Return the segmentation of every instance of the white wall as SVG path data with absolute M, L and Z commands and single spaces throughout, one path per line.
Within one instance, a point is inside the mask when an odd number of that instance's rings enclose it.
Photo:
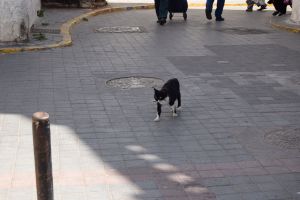
M 293 4 L 292 13 L 291 19 L 295 22 L 299 23 L 300 25 L 300 0 L 293 0 Z
M 40 0 L 0 0 L 0 41 L 18 41 L 22 40 L 27 39 L 27 37 L 31 27 L 37 18 L 37 10 L 39 10 L 41 6 Z

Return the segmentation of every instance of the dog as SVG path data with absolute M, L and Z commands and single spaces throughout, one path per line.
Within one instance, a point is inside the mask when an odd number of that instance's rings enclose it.
M 160 120 L 161 110 L 161 108 L 164 103 L 164 102 L 168 102 L 170 107 L 171 107 L 172 112 L 172 116 L 175 117 L 177 116 L 177 111 L 175 106 L 175 102 L 177 99 L 178 106 L 177 104 L 177 109 L 181 109 L 181 99 L 180 86 L 179 82 L 177 78 L 174 78 L 169 80 L 162 86 L 163 87 L 159 90 L 155 88 L 154 89 L 154 102 L 156 102 L 157 106 L 157 115 L 155 119 L 153 120 L 156 121 L 156 122 Z

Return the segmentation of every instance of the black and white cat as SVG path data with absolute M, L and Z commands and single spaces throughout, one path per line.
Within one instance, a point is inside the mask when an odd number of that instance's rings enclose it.
M 161 109 L 163 102 L 167 102 L 168 100 L 169 105 L 171 108 L 173 117 L 177 116 L 177 114 L 175 104 L 176 99 L 178 104 L 177 109 L 180 109 L 181 107 L 181 102 L 180 85 L 178 79 L 174 78 L 169 80 L 162 86 L 161 90 L 158 90 L 154 88 L 154 97 L 155 101 L 157 104 L 157 115 L 154 121 L 160 121 Z

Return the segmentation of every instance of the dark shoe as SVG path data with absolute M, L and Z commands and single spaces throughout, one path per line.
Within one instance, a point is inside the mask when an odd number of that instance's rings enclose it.
M 279 11 L 276 11 L 272 13 L 273 16 L 277 16 L 275 15 L 279 14 Z
M 222 17 L 216 17 L 216 21 L 223 21 L 226 20 Z
M 268 7 L 266 5 L 262 5 L 258 10 L 258 11 L 262 11 Z
M 252 12 L 254 10 L 252 8 L 248 8 L 247 7 L 246 12 Z
M 212 19 L 212 17 L 211 12 L 210 12 L 207 10 L 205 10 L 206 18 L 210 20 Z
M 160 25 L 164 25 L 166 23 L 166 19 L 161 19 L 159 23 Z
M 286 14 L 287 13 L 282 13 L 280 12 L 278 16 L 281 16 Z

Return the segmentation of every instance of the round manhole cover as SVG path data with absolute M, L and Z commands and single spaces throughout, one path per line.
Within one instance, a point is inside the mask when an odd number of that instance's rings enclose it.
M 275 145 L 282 148 L 291 149 L 300 149 L 300 128 L 290 128 L 288 129 L 279 129 L 271 131 L 265 134 L 264 137 L 265 142 L 269 143 L 270 144 Z
M 133 77 L 125 77 L 117 78 L 109 80 L 106 82 L 107 86 L 115 88 L 127 89 L 134 88 L 154 87 L 160 86 L 163 84 L 163 80 L 157 78 L 149 77 L 142 77 L 137 76 Z
M 103 33 L 140 33 L 144 32 L 144 28 L 142 27 L 136 26 L 138 27 L 126 26 L 116 26 L 112 27 L 103 27 L 96 29 L 96 32 Z

